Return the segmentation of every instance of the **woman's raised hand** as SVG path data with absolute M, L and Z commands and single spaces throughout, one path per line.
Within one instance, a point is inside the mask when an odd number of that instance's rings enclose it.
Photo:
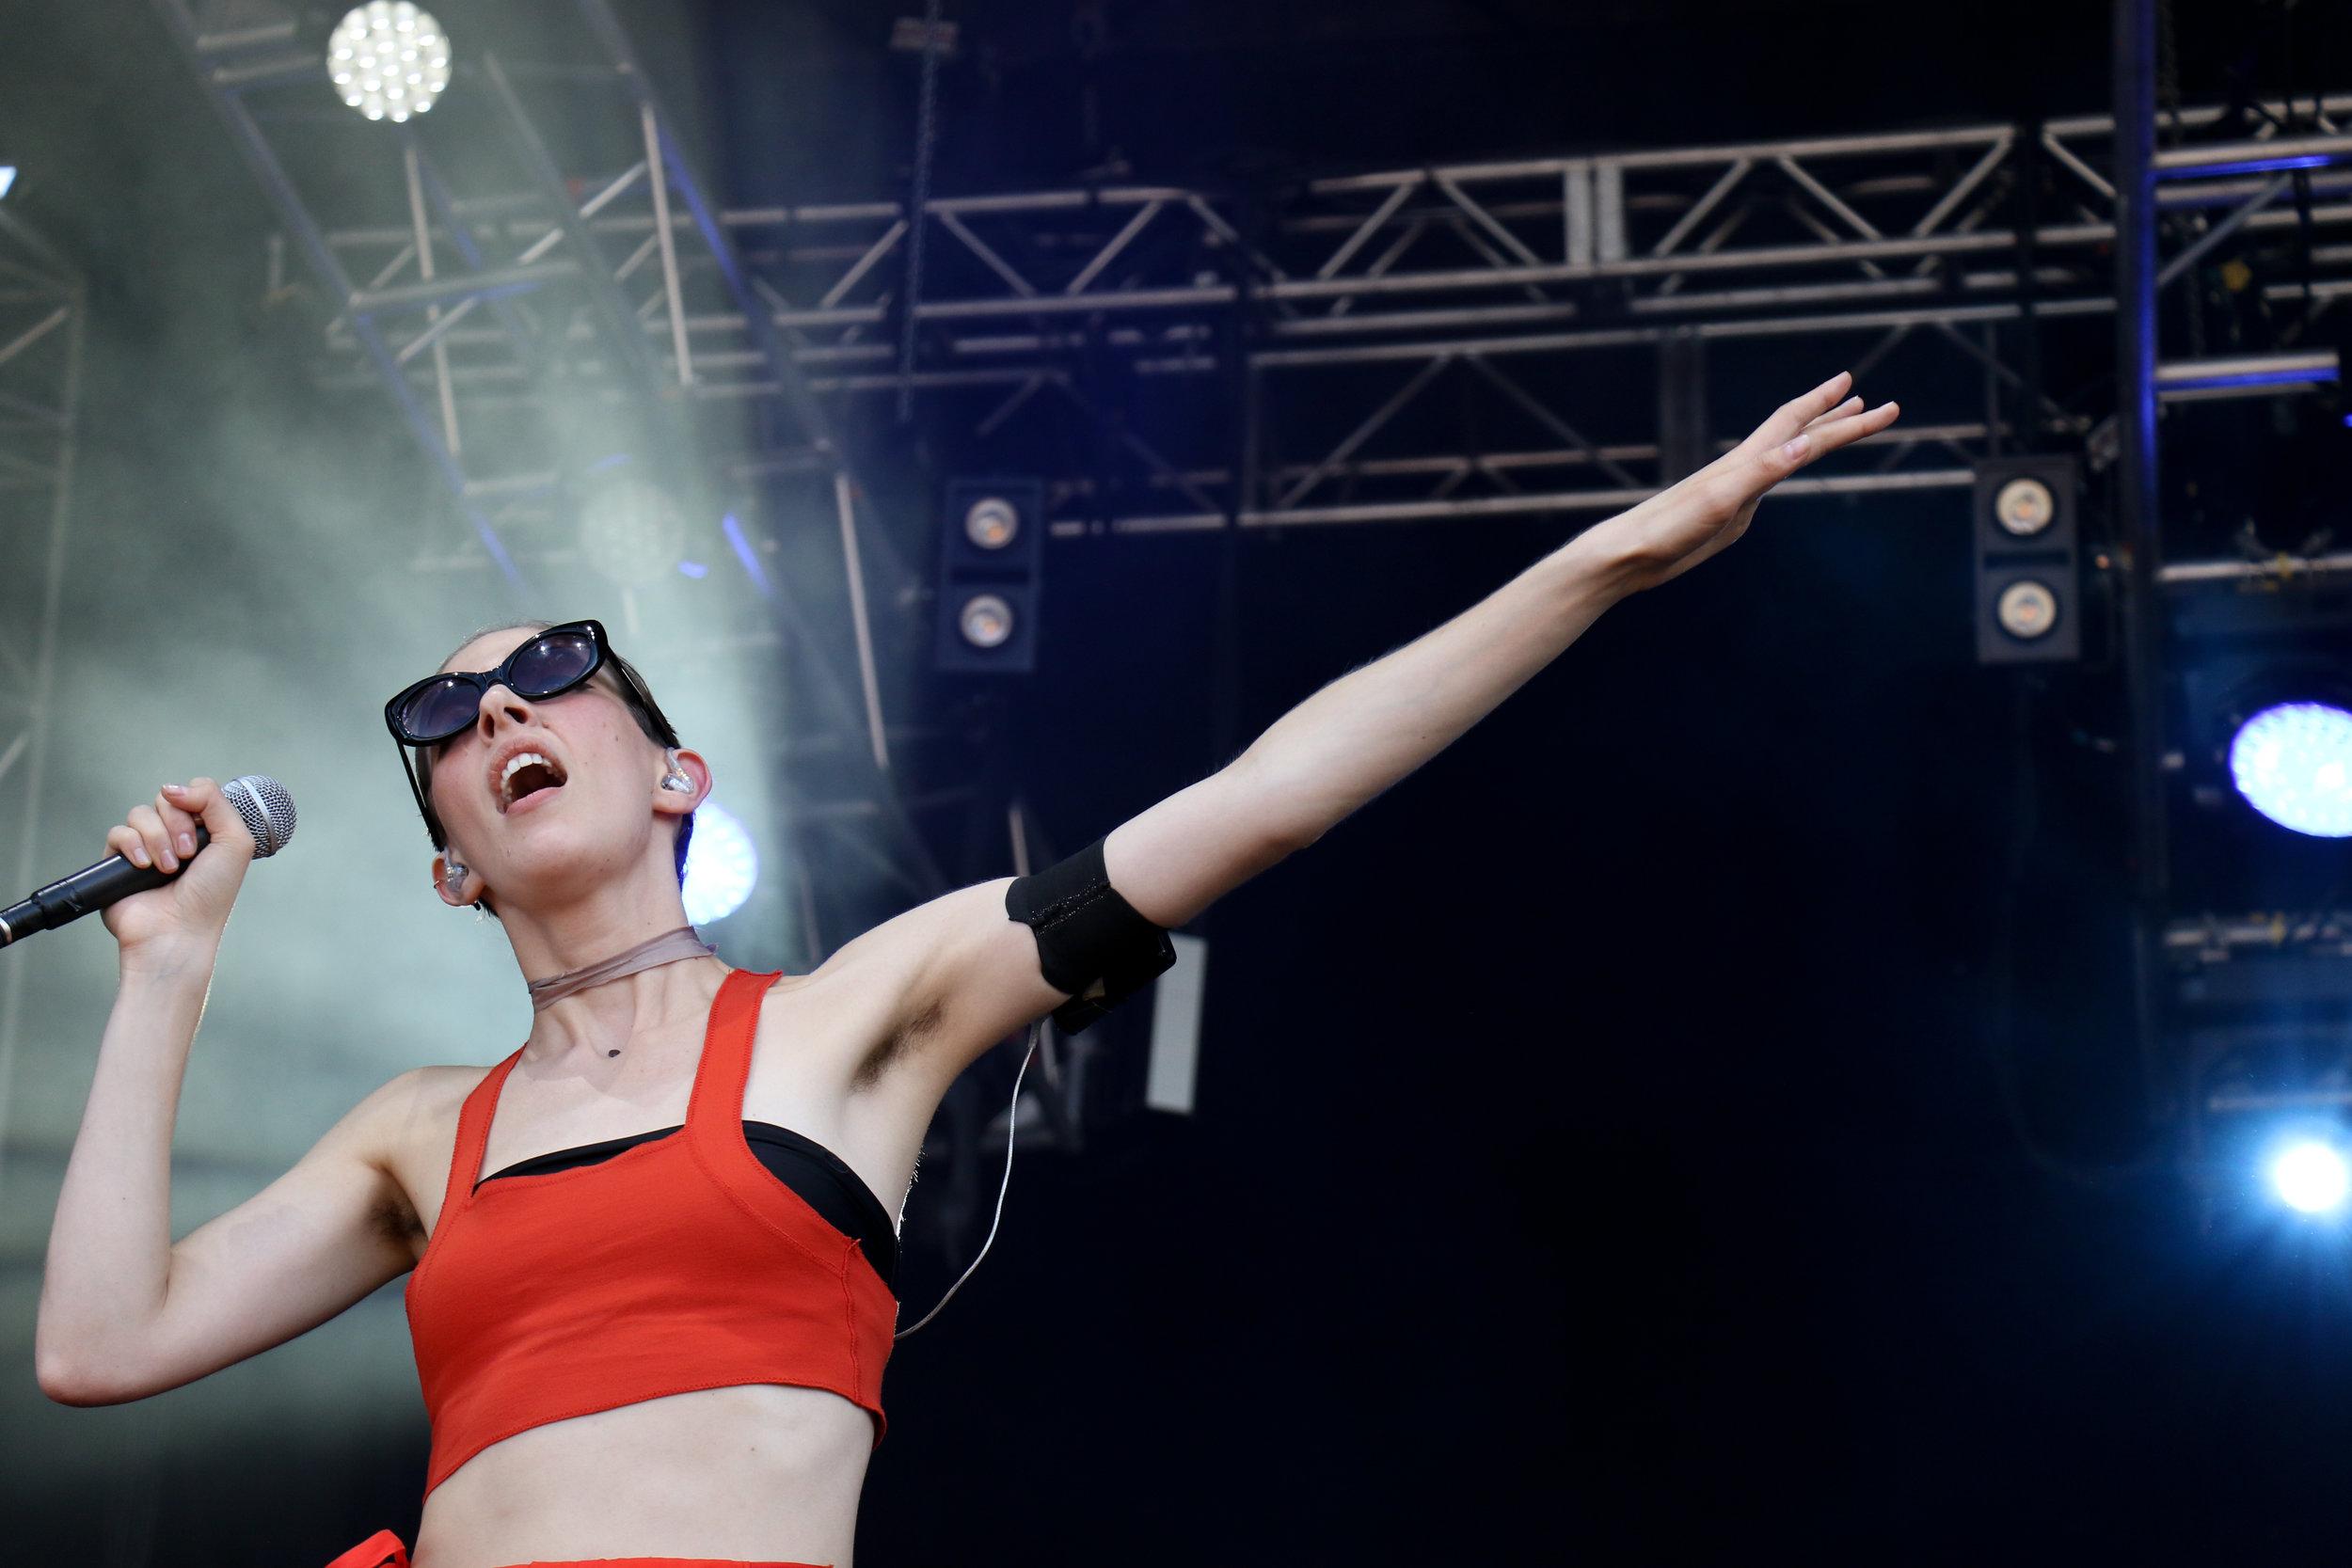
M 1595 547 L 1607 547 L 1623 565 L 1628 589 L 1638 591 L 1671 579 L 1734 543 L 1746 530 L 1761 498 L 1776 484 L 1823 454 L 1889 427 L 1900 412 L 1894 402 L 1865 411 L 1862 399 L 1845 395 L 1852 378 L 1844 372 L 1776 410 L 1740 445 L 1670 487 L 1586 531 Z
M 185 784 L 165 784 L 151 804 L 135 805 L 106 836 L 106 847 L 139 865 L 180 873 L 163 885 L 116 901 L 103 911 L 103 920 L 121 946 L 124 965 L 175 967 L 194 957 L 208 962 L 255 852 L 254 840 L 215 780 L 199 776 Z M 199 853 L 194 834 L 199 822 L 210 838 Z

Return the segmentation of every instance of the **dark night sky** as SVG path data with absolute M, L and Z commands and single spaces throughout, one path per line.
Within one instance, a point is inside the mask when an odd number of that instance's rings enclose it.
M 1973 664 L 1964 499 L 1941 493 L 1857 503 L 1769 501 L 1749 541 L 1693 577 L 1619 609 L 1472 735 L 1337 831 L 1213 910 L 1199 1115 L 1133 1122 L 1080 1158 L 1022 1163 L 995 1252 L 946 1317 L 898 1354 L 860 1533 L 867 1566 L 1722 1560 L 1773 1544 L 1823 1560 L 2198 1560 L 2330 1547 L 2352 1467 L 2351 1302 L 2336 1251 L 2280 1235 L 2217 1241 L 2147 1134 L 2122 986 L 2118 772 L 2068 736 L 2112 721 L 2095 671 L 2026 678 Z M 1847 4 L 1369 6 L 1334 36 L 1335 5 L 1118 6 L 1102 77 L 1103 138 L 1153 179 L 1938 123 L 2099 108 L 2106 95 L 2106 7 L 1994 4 L 1949 15 Z M 81 195 L 26 181 L 36 214 L 93 261 L 101 308 L 152 353 L 97 377 L 118 433 L 176 423 L 191 401 L 289 395 L 204 356 L 236 343 L 255 280 L 259 201 L 144 7 L 102 19 L 51 7 L 58 57 L 0 63 L 0 128 L 30 155 L 72 147 L 100 173 Z M 1218 547 L 1204 538 L 1141 538 L 1057 545 L 1037 686 L 1021 707 L 1029 787 L 1056 838 L 1075 847 L 1213 765 L 1207 667 Z M 710 4 L 660 53 L 691 75 L 733 195 L 871 195 L 904 163 L 908 62 L 876 50 L 889 7 Z M 1558 521 L 1249 536 L 1236 556 L 1244 738 L 1320 686 L 1462 609 L 1566 536 Z M 422 1429 L 407 1439 L 320 1453 L 178 1456 L 167 1469 L 172 1563 L 262 1561 L 248 1516 L 308 1467 L 334 1473 L 269 1549 L 304 1562 L 413 1513 Z M 1063 178 L 1084 163 L 1065 7 L 950 6 L 998 55 L 950 81 L 946 190 Z M 2282 41 L 2278 7 L 2179 3 L 2185 98 L 2214 94 L 2237 61 L 2265 88 L 2352 86 L 2352 51 Z M 210 267 L 211 286 L 142 287 L 165 235 Z M 168 468 L 112 482 L 129 500 L 169 497 Z M 2014 1006 L 2001 1007 L 2002 924 L 2015 931 Z M 112 110 L 126 80 L 149 89 L 135 117 Z M 1804 358 L 1769 402 L 1819 380 Z

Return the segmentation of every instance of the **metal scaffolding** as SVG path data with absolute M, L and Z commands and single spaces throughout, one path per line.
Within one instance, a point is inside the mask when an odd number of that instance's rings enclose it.
M 2110 319 L 2109 258 L 2122 231 L 2111 117 L 1406 169 L 1311 182 L 1270 216 L 1247 198 L 1143 184 L 937 198 L 925 202 L 926 277 L 909 277 L 913 228 L 899 201 L 735 210 L 717 217 L 752 266 L 764 314 L 681 302 L 699 267 L 690 259 L 635 304 L 640 334 L 702 400 L 773 398 L 785 390 L 760 332 L 790 334 L 782 358 L 829 399 L 904 389 L 982 440 L 1045 407 L 1109 431 L 1137 473 L 1122 509 L 1093 475 L 1058 475 L 1054 499 L 1059 534 L 1454 518 L 1621 509 L 1709 451 L 1710 431 L 1661 439 L 1667 380 L 1696 374 L 1702 408 L 1706 356 L 1829 343 L 1864 372 L 1910 343 L 1980 388 L 1964 401 L 1996 414 L 1915 423 L 1846 471 L 1792 483 L 1789 494 L 1963 486 L 1975 461 L 2027 438 L 2083 439 L 2099 420 L 2032 388 L 1990 337 L 1995 327 Z M 2293 228 L 2289 169 L 2310 169 L 2312 227 L 2341 234 L 2352 222 L 2342 137 L 2282 135 L 2283 103 L 2249 134 L 2219 105 L 2169 117 L 2179 140 L 2160 157 L 2156 210 L 2182 237 L 2158 277 L 2172 289 L 2224 241 Z M 410 396 L 492 414 L 545 398 L 506 333 L 443 318 L 399 341 Z M 1165 450 L 1104 413 L 1099 389 L 1110 376 L 1188 385 L 1175 395 L 1238 403 L 1243 431 L 1220 431 L 1207 451 Z M 2168 402 L 2333 378 L 2332 355 L 2169 359 L 2156 377 Z M 415 227 L 355 223 L 328 230 L 326 244 L 404 302 L 422 302 Z M 560 223 L 525 191 L 456 202 L 473 231 L 519 260 L 543 253 Z M 1502 444 L 1477 449 L 1404 417 L 1445 388 L 1474 396 Z M 1652 428 L 1588 438 L 1568 381 L 1604 382 Z M 598 212 L 587 227 L 629 269 L 659 248 L 654 217 Z M 520 263 L 438 280 L 429 296 L 445 301 L 544 283 Z M 2316 245 L 2311 297 L 2323 306 L 2352 288 L 2352 244 Z M 2017 211 L 2039 168 L 2060 195 L 2053 212 Z M 918 294 L 911 341 L 892 331 L 897 300 Z M 482 483 L 526 490 L 553 477 L 523 468 Z M 2301 297 L 2301 281 L 2265 285 L 2266 301 Z M 2329 127 L 2352 99 L 2331 96 L 2317 110 Z
M 0 843 L 14 846 L 12 886 L 33 888 L 46 869 L 36 855 L 48 763 L 60 601 L 73 498 L 85 311 L 83 285 L 74 267 L 21 221 L 0 209 L 0 531 L 21 544 L 13 553 L 28 569 L 0 578 Z M 6 1148 L 26 974 L 24 962 L 0 965 L 0 1148 Z

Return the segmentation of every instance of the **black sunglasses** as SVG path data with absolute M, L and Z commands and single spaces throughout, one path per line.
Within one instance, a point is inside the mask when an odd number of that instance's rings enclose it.
M 489 689 L 501 685 L 526 700 L 542 701 L 580 688 L 610 660 L 630 702 L 640 709 L 661 745 L 675 749 L 680 743 L 675 732 L 628 664 L 612 654 L 605 630 L 598 621 L 583 620 L 549 626 L 516 647 L 494 671 L 440 673 L 411 685 L 389 700 L 384 709 L 387 725 L 400 747 L 423 749 L 456 736 L 471 725 Z M 438 824 L 404 750 L 402 761 L 420 808 L 439 843 Z

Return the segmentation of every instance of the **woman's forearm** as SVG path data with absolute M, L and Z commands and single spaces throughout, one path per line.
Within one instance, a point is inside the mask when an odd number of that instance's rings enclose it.
M 1444 749 L 1574 642 L 1611 606 L 1632 590 L 1628 566 L 1613 547 L 1609 531 L 1593 529 L 1541 559 L 1481 601 L 1422 637 L 1327 685 L 1273 724 L 1244 754 L 1250 775 L 1263 783 L 1263 818 L 1281 823 L 1287 842 L 1308 844 Z
M 108 1363 L 162 1308 L 170 1272 L 170 1148 L 184 1069 L 209 987 L 212 968 L 209 953 L 160 973 L 125 972 L 103 1034 L 85 1114 L 67 1165 L 49 1243 L 37 1326 L 36 1350 L 42 1386 L 60 1396 L 104 1382 Z

